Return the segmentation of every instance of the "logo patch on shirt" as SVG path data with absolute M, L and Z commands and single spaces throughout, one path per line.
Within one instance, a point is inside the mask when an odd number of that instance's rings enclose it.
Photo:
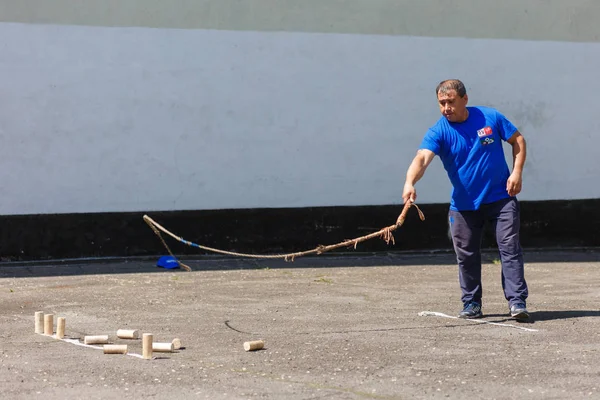
M 491 136 L 493 133 L 492 128 L 488 126 L 485 127 L 477 131 L 478 137 L 483 138 L 481 137 Z
M 494 139 L 489 137 L 487 137 L 481 140 L 481 144 L 485 146 L 485 145 L 489 145 L 493 143 L 494 143 Z

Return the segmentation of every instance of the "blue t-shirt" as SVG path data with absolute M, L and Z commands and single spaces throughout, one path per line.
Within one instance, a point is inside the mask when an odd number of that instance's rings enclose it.
M 428 149 L 440 157 L 453 187 L 450 208 L 456 211 L 478 210 L 482 205 L 510 197 L 507 192 L 506 185 L 510 173 L 505 157 L 502 145 L 502 140 L 507 141 L 518 129 L 500 113 L 494 109 L 486 107 L 468 107 L 469 115 L 466 121 L 459 123 L 449 122 L 444 116 L 428 130 L 421 144 L 420 149 Z

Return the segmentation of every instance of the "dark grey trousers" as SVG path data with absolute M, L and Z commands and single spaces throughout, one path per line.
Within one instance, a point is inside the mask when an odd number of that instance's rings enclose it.
M 508 198 L 492 203 L 482 205 L 480 209 L 475 211 L 449 211 L 449 218 L 450 232 L 457 258 L 459 269 L 459 277 L 463 302 L 474 301 L 482 304 L 481 259 L 481 244 L 484 225 L 486 221 L 490 221 L 494 230 L 502 266 L 501 278 L 505 297 L 510 306 L 516 303 L 525 303 L 528 296 L 528 289 L 524 274 L 524 264 L 519 234 L 520 228 L 520 207 L 516 198 Z

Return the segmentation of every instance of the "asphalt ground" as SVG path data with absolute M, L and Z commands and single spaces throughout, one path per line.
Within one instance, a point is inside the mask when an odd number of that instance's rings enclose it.
M 557 399 L 600 398 L 600 252 L 596 250 L 560 251 L 529 251 L 525 254 L 531 322 L 522 324 L 510 318 L 500 283 L 500 266 L 493 253 L 486 254 L 483 270 L 484 318 L 477 322 L 455 319 L 461 307 L 456 264 L 452 254 L 345 254 L 300 258 L 292 262 L 198 257 L 182 260 L 195 271 L 157 269 L 152 259 L 0 264 L 0 391 L 4 399 L 117 399 L 140 398 L 167 399 L 505 399 Z M 34 313 L 38 310 L 66 318 L 66 338 L 78 343 L 85 335 L 108 335 L 112 344 L 128 344 L 129 355 L 105 355 L 101 350 L 34 333 Z M 180 338 L 184 348 L 172 353 L 155 353 L 152 360 L 141 359 L 142 341 L 115 338 L 117 329 L 133 329 L 152 334 L 158 343 Z M 243 342 L 263 339 L 264 349 L 245 352 Z

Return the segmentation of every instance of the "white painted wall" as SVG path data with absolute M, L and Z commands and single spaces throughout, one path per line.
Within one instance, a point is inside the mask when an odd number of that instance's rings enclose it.
M 426 129 L 439 118 L 433 89 L 440 80 L 455 76 L 466 82 L 472 104 L 496 106 L 516 124 L 528 140 L 529 152 L 521 200 L 600 198 L 600 162 L 596 155 L 600 138 L 597 99 L 600 92 L 600 43 L 582 43 L 364 35 L 81 27 L 0 23 L 0 133 L 2 152 L 0 159 L 1 214 L 55 213 L 400 204 L 404 174 Z M 420 203 L 449 202 L 450 186 L 439 161 L 435 162 L 417 187 Z

